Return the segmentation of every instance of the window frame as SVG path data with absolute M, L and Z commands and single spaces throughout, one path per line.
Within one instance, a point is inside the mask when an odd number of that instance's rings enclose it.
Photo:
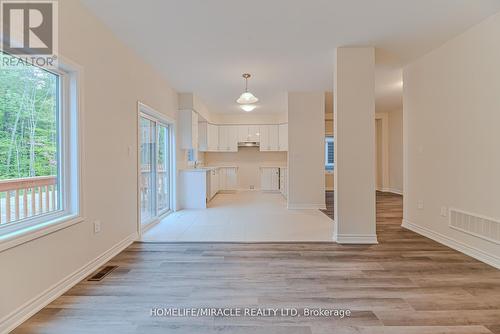
M 58 124 L 58 170 L 59 196 L 62 209 L 13 222 L 0 227 L 0 252 L 5 250 L 83 221 L 82 210 L 82 178 L 80 165 L 81 157 L 81 126 L 82 122 L 81 113 L 82 90 L 81 85 L 83 73 L 83 68 L 75 63 L 59 55 L 59 65 L 57 69 L 42 69 L 55 74 L 59 77 L 58 81 L 59 107 L 57 120 Z
M 335 161 L 332 162 L 334 163 L 328 163 L 328 144 L 331 142 L 334 146 L 334 136 L 326 136 L 325 139 L 325 169 L 327 172 L 332 171 L 334 171 L 335 167 Z M 334 160 L 334 157 L 333 158 Z

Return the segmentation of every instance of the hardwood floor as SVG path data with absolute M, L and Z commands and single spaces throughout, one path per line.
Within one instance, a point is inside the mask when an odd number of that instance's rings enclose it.
M 455 251 L 400 227 L 402 211 L 402 197 L 380 192 L 377 196 L 377 228 L 380 244 L 367 246 L 339 245 L 332 243 L 298 243 L 222 244 L 207 243 L 149 244 L 135 243 L 108 264 L 120 266 L 100 282 L 83 281 L 45 308 L 16 330 L 15 333 L 284 333 L 337 333 L 470 334 L 500 333 L 500 271 Z M 200 317 L 196 318 L 150 317 L 152 307 L 256 307 L 297 308 L 300 312 L 305 308 L 344 308 L 352 311 L 352 315 L 343 319 L 328 317 Z

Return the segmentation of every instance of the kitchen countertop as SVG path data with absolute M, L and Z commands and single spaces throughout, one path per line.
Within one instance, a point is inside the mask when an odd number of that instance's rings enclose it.
M 180 171 L 187 172 L 205 172 L 210 171 L 215 169 L 226 168 L 238 168 L 238 166 L 204 166 L 195 168 L 194 167 L 181 169 Z
M 282 165 L 261 165 L 263 166 L 259 166 L 259 168 L 279 168 L 284 169 L 289 167 Z

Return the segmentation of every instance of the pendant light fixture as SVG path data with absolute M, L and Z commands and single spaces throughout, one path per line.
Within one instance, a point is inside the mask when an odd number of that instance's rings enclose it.
M 257 106 L 254 104 L 243 104 L 245 105 L 241 105 L 240 108 L 246 112 L 250 112 L 254 110 Z
M 242 76 L 245 80 L 245 92 L 241 94 L 239 98 L 237 99 L 237 103 L 241 104 L 242 105 L 250 105 L 254 103 L 258 102 L 258 98 L 254 96 L 251 92 L 248 91 L 248 79 L 252 76 L 248 73 L 244 73 Z M 243 108 L 245 111 L 248 111 Z

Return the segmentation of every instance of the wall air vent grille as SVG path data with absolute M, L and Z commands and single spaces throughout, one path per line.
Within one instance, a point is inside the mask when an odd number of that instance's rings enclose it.
M 500 245 L 500 221 L 489 218 L 480 215 L 468 213 L 457 209 L 450 208 L 449 213 L 449 226 L 452 228 L 460 231 L 483 239 Z

